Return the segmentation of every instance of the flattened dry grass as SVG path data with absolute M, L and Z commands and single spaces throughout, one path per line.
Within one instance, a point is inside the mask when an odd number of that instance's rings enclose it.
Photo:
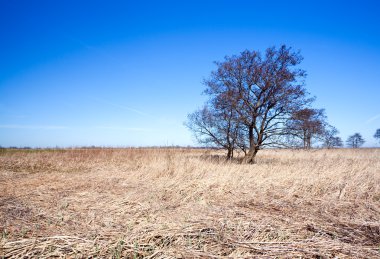
M 165 258 L 282 257 L 305 257 L 326 258 L 337 257 L 380 258 L 380 149 L 294 151 L 290 150 L 263 150 L 258 155 L 258 163 L 254 165 L 242 165 L 235 162 L 225 162 L 217 151 L 178 149 L 74 149 L 50 151 L 3 151 L 0 155 L 0 257 L 96 257 Z

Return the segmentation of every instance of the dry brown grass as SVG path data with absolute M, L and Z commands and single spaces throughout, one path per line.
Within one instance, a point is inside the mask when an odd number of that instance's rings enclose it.
M 268 150 L 258 153 L 258 165 L 246 165 L 218 161 L 217 152 L 201 150 L 157 149 L 83 149 L 79 150 L 37 151 L 5 151 L 0 154 L 0 257 L 94 257 L 169 258 L 208 257 L 212 258 L 229 257 L 304 257 L 327 258 L 336 257 L 373 258 L 380 257 L 380 149 L 295 151 L 287 150 Z

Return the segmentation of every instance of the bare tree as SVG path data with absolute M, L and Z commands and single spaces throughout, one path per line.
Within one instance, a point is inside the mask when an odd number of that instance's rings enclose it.
M 354 148 L 358 148 L 364 144 L 365 142 L 365 141 L 361 135 L 360 133 L 356 133 L 353 135 L 349 136 L 346 142 L 346 144 L 350 147 Z
M 342 139 L 338 136 L 339 132 L 335 127 L 328 125 L 325 129 L 323 136 L 323 147 L 328 148 L 343 147 L 343 143 Z
M 296 67 L 301 63 L 302 59 L 300 54 L 284 45 L 277 49 L 274 47 L 267 49 L 264 55 L 257 51 L 249 51 L 247 50 L 236 56 L 226 57 L 223 62 L 216 62 L 217 70 L 212 72 L 210 78 L 204 82 L 206 86 L 206 93 L 213 99 L 219 99 L 230 106 L 236 113 L 236 120 L 239 124 L 239 129 L 246 133 L 245 140 L 248 147 L 248 151 L 245 156 L 243 162 L 248 163 L 255 163 L 255 158 L 258 151 L 266 146 L 274 146 L 280 144 L 279 140 L 286 133 L 284 125 L 291 115 L 300 109 L 304 108 L 311 100 L 306 98 L 307 93 L 303 86 L 303 80 L 306 75 L 305 71 Z
M 380 129 L 377 129 L 374 135 L 374 139 L 375 137 L 380 143 Z
M 312 146 L 312 140 L 315 138 L 322 139 L 326 129 L 327 125 L 324 109 L 320 109 L 304 108 L 305 109 L 298 110 L 294 112 L 288 121 L 286 126 L 288 131 L 288 134 L 294 138 L 300 140 L 302 145 L 304 149 L 310 149 Z M 293 141 L 293 143 L 297 143 L 297 141 Z

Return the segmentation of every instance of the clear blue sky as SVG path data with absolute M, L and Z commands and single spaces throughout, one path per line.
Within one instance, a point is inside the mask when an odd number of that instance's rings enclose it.
M 340 130 L 343 141 L 352 133 L 360 132 L 367 141 L 367 147 L 376 145 L 373 136 L 380 123 L 380 1 L 161 1 L 72 1 L 68 0 L 44 1 L 26 1 L 0 0 L 0 145 L 41 147 L 94 145 L 109 146 L 184 145 L 194 145 L 192 136 L 183 125 L 187 115 L 202 105 L 206 97 L 201 95 L 204 88 L 201 82 L 215 67 L 212 62 L 222 60 L 225 55 L 237 54 L 245 49 L 262 50 L 270 46 L 284 44 L 300 50 L 305 59 L 301 66 L 308 72 L 306 86 L 310 93 L 317 97 L 315 108 L 325 108 L 330 122 Z

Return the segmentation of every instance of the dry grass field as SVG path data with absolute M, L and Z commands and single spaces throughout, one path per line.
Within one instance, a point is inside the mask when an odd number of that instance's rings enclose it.
M 380 149 L 336 150 L 266 150 L 259 152 L 256 165 L 243 165 L 218 159 L 218 151 L 178 149 L 75 149 L 70 150 L 46 150 L 38 151 L 2 150 L 0 154 L 0 256 L 7 258 L 36 257 L 40 258 L 55 257 L 78 258 L 88 257 L 111 258 L 236 258 L 295 258 L 380 258 Z

